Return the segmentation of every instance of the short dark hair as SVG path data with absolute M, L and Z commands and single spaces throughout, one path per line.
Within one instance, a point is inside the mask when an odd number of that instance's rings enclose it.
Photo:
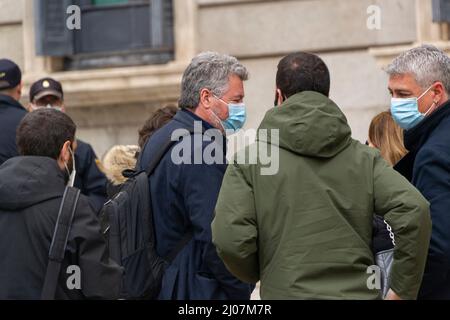
M 329 96 L 330 86 L 330 76 L 328 68 L 322 59 L 316 55 L 304 52 L 296 52 L 288 55 L 281 60 L 278 65 L 278 69 L 276 77 L 276 85 L 287 98 L 297 93 L 305 91 L 313 91 L 318 92 L 326 96 Z
M 76 126 L 72 119 L 63 112 L 49 108 L 44 108 L 28 113 L 22 120 L 19 125 L 17 131 L 16 140 L 20 155 L 26 156 L 38 156 L 49 157 L 56 160 L 59 156 L 61 149 L 66 141 L 74 142 L 76 130 Z
M 174 106 L 170 105 L 157 110 L 154 112 L 139 131 L 139 139 L 138 144 L 142 151 L 145 144 L 154 132 L 163 126 L 171 120 L 180 109 Z

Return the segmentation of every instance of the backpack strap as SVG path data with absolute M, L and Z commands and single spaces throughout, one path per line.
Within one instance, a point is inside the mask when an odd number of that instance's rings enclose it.
M 59 277 L 62 262 L 64 258 L 68 239 L 77 205 L 80 193 L 80 190 L 72 187 L 66 187 L 60 207 L 49 252 L 49 257 L 43 289 L 41 295 L 41 300 L 54 300 Z

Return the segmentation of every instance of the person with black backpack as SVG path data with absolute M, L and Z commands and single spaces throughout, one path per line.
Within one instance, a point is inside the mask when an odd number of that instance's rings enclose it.
M 233 57 L 207 51 L 194 58 L 184 73 L 181 86 L 180 109 L 172 120 L 152 135 L 145 145 L 138 160 L 137 171 L 143 171 L 140 176 L 148 181 L 150 216 L 150 230 L 153 234 L 154 253 L 161 258 L 160 268 L 154 268 L 161 288 L 155 288 L 157 299 L 195 300 L 199 299 L 208 300 L 231 299 L 240 300 L 249 299 L 254 286 L 240 281 L 230 274 L 218 256 L 212 243 L 211 224 L 214 214 L 214 209 L 226 168 L 226 134 L 241 129 L 245 121 L 245 114 L 243 81 L 247 80 L 248 74 L 246 68 Z M 198 154 L 205 155 L 211 148 L 216 150 L 215 158 L 219 161 L 209 162 L 205 158 L 198 160 Z M 177 151 L 187 145 L 182 156 L 185 161 L 179 162 Z
M 9 159 L 0 168 L 0 258 L 0 299 L 34 300 L 39 299 L 51 300 L 56 299 L 117 299 L 119 295 L 123 270 L 110 259 L 105 240 L 97 217 L 87 198 L 78 189 L 73 188 L 75 163 L 74 156 L 76 126 L 68 115 L 53 109 L 41 109 L 26 115 L 19 125 L 17 132 L 17 143 L 20 156 Z

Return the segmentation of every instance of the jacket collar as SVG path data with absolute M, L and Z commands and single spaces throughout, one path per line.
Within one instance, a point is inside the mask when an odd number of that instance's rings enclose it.
M 223 139 L 221 142 L 224 154 L 228 153 L 227 152 L 227 137 L 219 130 L 192 112 L 186 109 L 182 109 L 174 116 L 173 120 L 179 123 L 181 123 L 182 127 L 190 131 L 190 132 L 194 132 L 194 121 L 201 121 L 202 125 L 202 133 L 205 133 L 205 131 L 212 129 L 220 132 Z
M 188 110 L 184 109 L 182 109 L 174 116 L 174 120 L 175 120 L 183 124 L 183 128 L 184 127 L 189 130 L 194 130 L 194 121 L 200 121 L 202 124 L 203 132 L 209 129 L 214 129 L 214 127 L 210 124 L 192 112 Z
M 427 117 L 415 127 L 409 130 L 404 132 L 404 142 L 406 149 L 411 152 L 415 153 L 423 146 L 435 129 L 443 119 L 447 118 L 450 114 L 450 99 L 437 110 Z
M 413 169 L 416 156 L 418 152 L 426 142 L 440 122 L 447 117 L 450 116 L 450 100 L 443 104 L 440 108 L 427 117 L 415 127 L 409 130 L 404 132 L 404 143 L 406 148 L 409 152 L 393 168 L 400 173 L 411 182 L 413 178 Z
M 25 110 L 26 110 L 20 103 L 11 97 L 6 95 L 0 94 L 0 104 L 6 104 L 13 107 L 19 108 Z

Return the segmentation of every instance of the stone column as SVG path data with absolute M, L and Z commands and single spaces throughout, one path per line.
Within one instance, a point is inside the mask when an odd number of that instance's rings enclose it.
M 417 43 L 433 43 L 448 42 L 448 24 L 444 23 L 436 23 L 432 21 L 432 0 L 416 0 L 416 8 L 417 30 Z
M 377 59 L 378 64 L 382 67 L 390 63 L 396 56 L 405 51 L 425 43 L 434 45 L 450 54 L 449 23 L 443 23 L 433 22 L 432 17 L 432 0 L 415 0 L 416 16 L 416 35 L 417 33 L 416 41 L 410 45 L 390 46 L 371 48 L 369 50 L 373 56 Z
M 40 75 L 45 73 L 49 73 L 55 70 L 55 66 L 54 59 L 50 57 L 37 57 L 35 49 L 35 41 L 34 10 L 34 1 L 30 1 L 24 0 L 23 15 L 23 30 L 24 52 L 24 71 L 26 78 L 31 78 L 37 75 Z
M 197 17 L 198 5 L 196 0 L 174 0 L 174 21 L 175 43 L 175 61 L 179 63 L 189 63 L 193 56 L 195 56 L 197 48 Z

